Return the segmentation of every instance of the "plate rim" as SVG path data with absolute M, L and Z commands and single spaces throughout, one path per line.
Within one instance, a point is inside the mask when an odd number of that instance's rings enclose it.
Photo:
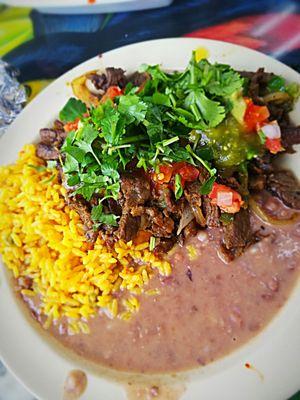
M 205 43 L 208 48 L 210 44 L 215 44 L 222 46 L 233 48 L 237 50 L 241 49 L 245 50 L 254 56 L 257 55 L 261 56 L 262 55 L 270 59 L 286 71 L 295 76 L 297 75 L 299 80 L 300 75 L 295 71 L 281 62 L 255 50 L 245 48 L 245 47 L 224 42 L 206 39 L 192 38 L 170 38 L 166 39 L 158 39 L 145 41 L 124 46 L 111 50 L 103 54 L 104 58 L 121 50 L 124 51 L 130 48 L 143 46 L 154 45 L 158 43 L 177 42 L 179 41 L 193 43 L 197 46 L 196 43 L 204 45 Z M 47 94 L 55 89 L 55 87 L 64 82 L 67 76 L 74 74 L 78 70 L 82 69 L 86 66 L 93 62 L 100 61 L 97 56 L 87 60 L 71 69 L 53 82 L 28 105 L 24 109 L 13 123 L 0 141 L 0 147 L 3 142 L 5 137 L 8 137 L 10 131 L 13 131 L 15 126 L 17 126 L 19 120 L 31 112 L 35 107 Z M 32 389 L 28 387 L 21 378 L 17 376 L 17 378 L 28 390 L 36 395 Z M 9 361 L 7 363 L 4 358 L 4 362 L 10 370 L 14 369 Z M 0 355 L 3 359 L 1 348 L 0 345 Z M 14 371 L 10 371 L 15 375 Z

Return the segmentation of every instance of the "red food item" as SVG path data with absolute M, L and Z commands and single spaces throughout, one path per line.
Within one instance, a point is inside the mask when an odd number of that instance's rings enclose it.
M 261 124 L 267 120 L 270 115 L 268 108 L 265 106 L 261 106 L 255 105 L 251 99 L 249 98 L 245 98 L 245 99 L 247 106 L 244 117 L 244 120 L 247 130 L 251 132 L 256 132 L 259 128 Z
M 199 171 L 197 168 L 190 164 L 185 162 L 178 162 L 173 164 L 173 175 L 179 174 L 181 177 L 182 184 L 184 185 L 185 182 L 191 182 L 195 181 L 198 177 L 199 175 Z
M 103 103 L 107 100 L 109 99 L 114 100 L 114 98 L 123 94 L 123 91 L 117 86 L 110 86 L 105 93 L 101 99 L 101 103 Z
M 161 164 L 159 167 L 159 172 L 152 174 L 152 180 L 158 184 L 169 183 L 170 189 L 174 190 L 174 181 L 176 174 L 180 175 L 181 179 L 181 184 L 184 189 L 185 182 L 193 182 L 198 178 L 199 174 L 199 170 L 191 164 L 184 162 L 177 162 L 172 164 Z
M 281 138 L 269 139 L 271 138 L 266 138 L 265 146 L 271 153 L 275 154 L 279 152 L 284 150 L 281 143 Z
M 154 180 L 158 183 L 162 184 L 165 183 L 169 183 L 172 177 L 173 171 L 173 165 L 169 164 L 161 164 L 159 167 L 159 172 L 154 174 Z
M 78 128 L 78 124 L 80 120 L 79 118 L 76 118 L 74 121 L 66 123 L 64 126 L 65 133 L 66 132 L 76 131 Z
M 240 194 L 236 191 L 225 185 L 214 183 L 212 189 L 212 190 L 208 196 L 211 200 L 211 203 L 219 206 L 222 211 L 229 213 L 235 213 L 239 211 L 241 207 L 244 203 L 242 199 Z

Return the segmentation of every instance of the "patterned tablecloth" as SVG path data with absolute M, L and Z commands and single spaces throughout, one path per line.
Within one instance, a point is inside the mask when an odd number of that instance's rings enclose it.
M 190 37 L 198 37 L 222 40 L 246 46 L 269 54 L 300 72 L 300 0 L 174 0 L 173 4 L 166 8 L 128 13 L 77 15 L 66 15 L 44 14 L 32 9 L 22 8 L 9 8 L 0 5 L 0 57 L 20 70 L 20 81 L 26 84 L 31 98 L 46 86 L 49 82 L 76 65 L 98 54 L 117 47 L 140 41 L 159 38 L 183 36 Z M 4 366 L 0 363 L 0 400 L 33 400 L 32 396 L 7 372 Z M 300 392 L 294 396 L 292 400 L 300 400 Z

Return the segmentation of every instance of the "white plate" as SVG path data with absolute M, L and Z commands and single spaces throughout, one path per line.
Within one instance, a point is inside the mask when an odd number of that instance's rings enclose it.
M 234 353 L 223 359 L 184 376 L 187 381 L 186 385 L 187 389 L 182 398 L 186 400 L 216 400 L 222 398 L 233 400 L 285 400 L 300 388 L 300 285 L 298 285 L 286 305 L 262 334 Z M 201 39 L 187 39 L 181 38 L 150 41 L 131 45 L 105 53 L 101 59 L 96 57 L 78 66 L 55 81 L 27 106 L 0 141 L 0 154 L 1 164 L 13 162 L 22 146 L 37 139 L 39 129 L 51 123 L 71 94 L 69 82 L 74 78 L 88 71 L 104 66 L 122 67 L 128 71 L 134 70 L 142 63 L 161 63 L 165 69 L 181 69 L 185 67 L 193 50 L 202 46 L 209 50 L 210 60 L 227 63 L 238 69 L 255 70 L 263 65 L 267 70 L 280 74 L 290 81 L 300 82 L 298 74 L 290 68 L 267 56 L 252 50 L 227 43 Z M 0 273 L 1 288 L 0 293 L 0 354 L 7 366 L 38 398 L 50 400 L 61 399 L 62 387 L 66 374 L 75 367 L 75 363 L 65 358 L 45 341 L 27 321 L 23 313 L 18 307 L 9 287 L 2 267 Z M 121 386 L 95 374 L 89 373 L 88 378 L 89 384 L 83 399 L 88 400 L 100 399 L 107 400 L 117 400 L 126 398 Z M 299 154 L 286 158 L 290 167 L 299 174 L 300 168 Z M 244 367 L 245 362 L 252 363 L 264 376 L 264 380 L 260 379 L 258 374 Z M 293 113 L 295 121 L 299 123 L 300 102 L 297 103 L 297 110 Z M 178 373 L 178 379 L 183 377 Z
M 48 13 L 75 14 L 98 13 L 123 12 L 162 7 L 171 4 L 173 0 L 94 0 L 93 3 L 88 0 L 2 0 L 1 2 L 10 6 L 28 7 L 35 8 L 43 12 Z

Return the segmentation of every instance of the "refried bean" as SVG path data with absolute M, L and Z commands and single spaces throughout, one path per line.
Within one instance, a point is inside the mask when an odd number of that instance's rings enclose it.
M 150 282 L 149 289 L 158 288 L 160 294 L 152 296 L 144 294 L 140 296 L 141 309 L 128 323 L 118 319 L 111 320 L 104 313 L 89 321 L 91 333 L 71 336 L 60 334 L 58 326 L 52 327 L 52 334 L 64 345 L 84 358 L 115 369 L 144 373 L 180 371 L 205 365 L 231 352 L 247 342 L 264 328 L 285 303 L 299 275 L 300 256 L 299 223 L 278 227 L 270 227 L 252 216 L 252 224 L 262 231 L 264 237 L 257 243 L 253 245 L 241 256 L 229 264 L 225 264 L 217 255 L 217 244 L 220 233 L 218 229 L 207 230 L 207 236 L 199 235 L 191 239 L 182 247 L 178 247 L 170 258 L 173 268 L 172 276 L 166 278 L 156 277 Z M 198 256 L 190 260 L 186 246 L 193 246 Z

